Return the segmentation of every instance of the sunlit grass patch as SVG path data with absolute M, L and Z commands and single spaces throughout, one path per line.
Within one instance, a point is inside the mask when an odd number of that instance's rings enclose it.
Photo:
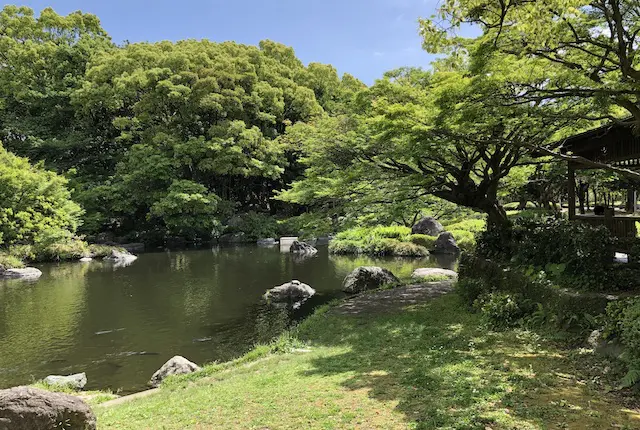
M 477 429 L 602 428 L 637 428 L 637 412 L 628 409 L 603 391 L 603 385 L 583 373 L 588 361 L 594 369 L 598 364 L 594 355 L 575 356 L 535 333 L 521 329 L 492 332 L 483 328 L 478 315 L 467 312 L 454 294 L 414 307 L 409 311 L 361 316 L 338 315 L 325 309 L 306 320 L 298 328 L 276 343 L 284 347 L 263 347 L 254 355 L 260 360 L 246 361 L 202 377 L 192 377 L 185 383 L 167 385 L 158 395 L 113 408 L 97 409 L 101 428 L 131 429 L 156 428 L 159 422 L 163 428 L 294 428 L 317 429 L 335 428 L 434 429 L 444 428 Z M 298 342 L 307 349 L 307 353 L 293 353 Z

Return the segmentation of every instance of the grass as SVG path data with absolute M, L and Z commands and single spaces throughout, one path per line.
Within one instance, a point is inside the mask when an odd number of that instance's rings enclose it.
M 341 255 L 356 254 L 361 255 L 419 257 L 428 255 L 430 250 L 433 250 L 437 237 L 418 234 L 411 235 L 411 228 L 400 226 L 378 226 L 376 227 L 358 227 L 339 233 L 331 243 L 329 249 L 331 253 Z M 466 219 L 464 220 L 453 220 L 443 224 L 445 230 L 451 232 L 460 248 L 465 251 L 475 250 L 475 234 L 482 231 L 486 228 L 486 221 L 482 219 Z
M 518 329 L 494 332 L 483 329 L 478 315 L 467 312 L 456 295 L 448 295 L 424 304 L 381 315 L 343 316 L 324 308 L 302 323 L 294 334 L 280 340 L 282 348 L 262 347 L 253 356 L 225 366 L 217 365 L 198 375 L 171 379 L 158 394 L 113 407 L 95 408 L 100 429 L 210 429 L 299 429 L 370 428 L 393 429 L 509 429 L 570 428 L 576 429 L 640 428 L 640 413 L 629 408 L 624 398 L 607 393 L 607 376 L 602 371 L 605 365 L 589 352 L 567 350 L 532 332 Z M 307 352 L 297 352 L 291 347 L 301 343 Z
M 42 381 L 37 381 L 31 384 L 32 387 L 48 391 L 73 395 L 81 398 L 91 406 L 95 406 L 119 397 L 118 395 L 108 391 L 78 391 L 68 386 L 52 385 Z
M 412 240 L 411 229 L 403 226 L 379 226 L 375 227 L 361 227 L 355 228 L 339 233 L 336 237 L 330 244 L 329 249 L 332 254 L 361 254 L 379 256 L 423 257 L 429 254 L 428 249 L 420 243 L 415 243 Z

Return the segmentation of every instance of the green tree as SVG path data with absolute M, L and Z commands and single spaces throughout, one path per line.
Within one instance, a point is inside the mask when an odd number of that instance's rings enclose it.
M 626 115 L 636 126 L 640 125 L 640 71 L 637 52 L 639 44 L 637 38 L 640 31 L 640 2 L 633 0 L 555 0 L 520 1 L 448 0 L 443 2 L 436 16 L 420 21 L 426 49 L 432 52 L 457 52 L 468 50 L 471 43 L 481 42 L 481 49 L 472 50 L 474 67 L 477 73 L 490 73 L 501 76 L 508 91 L 501 100 L 503 104 L 512 105 L 543 103 L 556 106 L 555 114 L 564 118 L 570 116 L 577 120 L 589 120 L 580 123 L 582 127 L 592 127 L 591 121 L 613 120 L 618 121 Z M 484 34 L 472 42 L 458 35 L 460 28 L 469 24 L 480 27 Z
M 309 167 L 306 180 L 293 184 L 292 189 L 282 194 L 282 198 L 301 202 L 318 199 L 366 200 L 370 197 L 401 201 L 431 195 L 455 204 L 487 213 L 492 224 L 504 224 L 508 222 L 498 197 L 499 185 L 529 151 L 528 145 L 546 140 L 555 131 L 529 106 L 507 108 L 484 102 L 478 95 L 501 91 L 501 81 L 490 77 L 474 78 L 459 72 L 443 72 L 431 73 L 407 69 L 392 73 L 358 96 L 361 106 L 360 113 L 324 119 L 314 127 L 301 128 L 297 139 L 304 142 Z
M 108 156 L 85 138 L 85 125 L 76 119 L 76 111 L 71 101 L 72 95 L 83 84 L 87 63 L 97 53 L 114 48 L 111 41 L 100 25 L 98 18 L 93 15 L 75 12 L 65 16 L 58 15 L 50 8 L 44 9 L 36 19 L 33 10 L 27 7 L 5 6 L 0 13 L 0 57 L 3 64 L 0 68 L 0 137 L 8 149 L 32 159 L 45 160 L 47 165 L 61 171 L 87 164 L 85 160 Z
M 0 248 L 18 244 L 36 244 L 54 237 L 69 236 L 74 233 L 79 224 L 82 211 L 80 207 L 71 200 L 66 179 L 50 171 L 44 169 L 41 164 L 33 166 L 29 164 L 28 160 L 14 155 L 6 150 L 0 144 Z

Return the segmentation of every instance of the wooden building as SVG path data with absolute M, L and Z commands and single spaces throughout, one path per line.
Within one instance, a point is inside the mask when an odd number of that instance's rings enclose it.
M 607 125 L 573 136 L 562 141 L 560 148 L 562 153 L 581 157 L 587 160 L 640 171 L 640 138 L 629 125 L 615 123 Z M 640 217 L 635 214 L 636 202 L 636 189 L 627 189 L 627 199 L 626 210 L 622 211 L 613 207 L 604 208 L 604 214 L 598 214 L 590 213 L 580 214 L 576 212 L 576 172 L 580 170 L 594 169 L 594 167 L 578 162 L 568 162 L 568 202 L 569 219 L 588 223 L 592 225 L 606 225 L 614 235 L 621 239 L 636 237 L 636 221 L 640 221 Z

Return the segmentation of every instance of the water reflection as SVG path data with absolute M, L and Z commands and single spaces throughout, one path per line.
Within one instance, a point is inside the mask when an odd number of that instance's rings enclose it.
M 172 356 L 178 354 L 200 363 L 233 359 L 247 351 L 256 343 L 269 341 L 291 323 L 311 312 L 314 307 L 341 295 L 341 282 L 349 272 L 360 265 L 382 265 L 400 276 L 410 275 L 415 268 L 439 264 L 434 260 L 373 259 L 365 257 L 329 256 L 325 247 L 313 258 L 297 258 L 288 253 L 281 253 L 279 248 L 247 247 L 228 247 L 198 251 L 164 252 L 142 255 L 133 265 L 115 270 L 112 264 L 100 261 L 42 266 L 43 277 L 35 283 L 0 281 L 0 388 L 27 383 L 53 373 L 57 374 L 87 372 L 89 382 L 86 388 L 123 388 L 125 392 L 142 389 L 153 372 Z M 299 309 L 266 307 L 260 299 L 266 290 L 294 279 L 309 284 L 318 292 Z

